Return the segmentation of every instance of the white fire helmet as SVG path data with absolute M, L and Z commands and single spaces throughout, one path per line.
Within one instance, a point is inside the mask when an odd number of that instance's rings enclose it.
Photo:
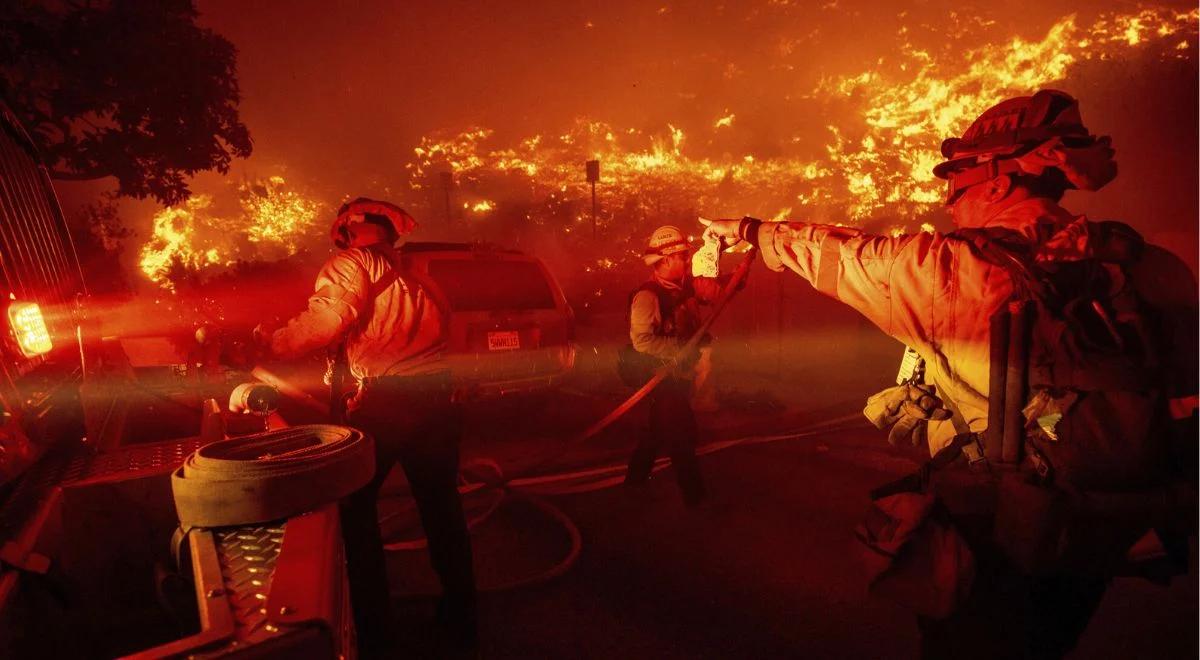
M 647 247 L 643 254 L 643 260 L 648 265 L 653 265 L 668 255 L 691 250 L 688 239 L 678 227 L 667 225 L 656 229 L 649 238 Z

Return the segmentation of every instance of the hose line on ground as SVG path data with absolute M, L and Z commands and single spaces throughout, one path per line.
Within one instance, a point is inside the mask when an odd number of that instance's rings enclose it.
M 506 478 L 500 465 L 491 458 L 480 458 L 465 464 L 459 474 L 476 480 L 470 481 L 464 479 L 459 488 L 460 495 L 493 491 L 497 495 L 481 513 L 468 519 L 468 528 L 473 529 L 492 516 L 509 497 L 515 497 L 530 504 L 561 525 L 569 536 L 569 549 L 562 559 L 549 568 L 534 575 L 479 587 L 481 591 L 504 591 L 543 582 L 565 574 L 578 559 L 582 549 L 582 536 L 578 527 L 562 509 L 547 500 L 545 496 L 566 495 L 597 491 L 619 485 L 624 481 L 625 464 L 613 464 L 563 472 Z M 817 422 L 789 434 L 757 435 L 713 442 L 698 448 L 697 455 L 702 456 L 744 445 L 756 445 L 795 440 L 858 427 L 862 424 L 850 424 L 861 416 L 857 413 Z M 426 547 L 425 537 L 415 539 L 387 542 L 384 548 L 394 551 L 416 550 Z M 666 469 L 670 463 L 668 457 L 657 458 L 653 467 L 654 473 Z M 381 523 L 402 515 L 406 508 L 381 518 Z M 493 474 L 492 479 L 479 473 L 482 467 Z

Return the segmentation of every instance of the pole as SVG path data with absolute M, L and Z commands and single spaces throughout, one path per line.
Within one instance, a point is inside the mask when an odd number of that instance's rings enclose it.
M 600 163 L 598 159 L 595 159 L 585 162 L 585 173 L 587 182 L 590 184 L 591 190 L 593 233 L 593 240 L 595 240 L 597 235 L 597 213 L 596 190 L 596 184 L 599 179 L 599 169 Z
M 440 176 L 444 194 L 445 219 L 447 227 L 451 224 L 452 220 L 451 211 L 451 189 L 453 185 L 453 172 L 441 172 Z

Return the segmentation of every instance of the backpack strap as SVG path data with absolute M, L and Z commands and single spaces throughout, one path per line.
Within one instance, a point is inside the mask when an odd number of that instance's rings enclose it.
M 877 500 L 890 495 L 911 492 L 920 493 L 927 492 L 933 473 L 952 463 L 962 454 L 965 447 L 972 445 L 978 446 L 979 436 L 975 433 L 960 433 L 953 438 L 951 442 L 941 449 L 915 471 L 905 476 L 882 485 L 870 491 L 869 495 L 872 500 Z

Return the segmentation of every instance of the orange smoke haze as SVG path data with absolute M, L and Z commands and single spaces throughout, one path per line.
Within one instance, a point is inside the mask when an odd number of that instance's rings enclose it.
M 1005 97 L 1053 86 L 1079 97 L 1088 127 L 1114 138 L 1122 175 L 1099 194 L 1069 194 L 1066 206 L 1099 218 L 1124 218 L 1195 265 L 1197 237 L 1197 9 L 1189 3 L 981 2 L 896 3 L 836 0 L 820 3 L 779 0 L 720 3 L 560 3 L 540 1 L 491 6 L 447 3 L 290 3 L 286 8 L 216 0 L 199 2 L 202 22 L 228 37 L 238 46 L 243 115 L 255 138 L 255 155 L 235 166 L 235 177 L 260 185 L 260 195 L 212 174 L 199 177 L 196 197 L 184 208 L 162 211 L 147 204 L 124 205 L 137 230 L 131 265 L 168 288 L 171 259 L 191 270 L 220 269 L 239 259 L 276 259 L 307 249 L 317 259 L 326 252 L 325 221 L 344 197 L 362 195 L 389 198 L 412 210 L 422 225 L 416 238 L 485 238 L 512 243 L 518 235 L 544 249 L 591 237 L 591 205 L 582 161 L 601 161 L 598 223 L 606 240 L 576 267 L 601 270 L 637 250 L 627 234 L 653 222 L 692 223 L 695 215 L 785 217 L 859 225 L 887 232 L 949 227 L 940 208 L 941 182 L 931 177 L 941 139 L 960 132 L 980 110 Z

